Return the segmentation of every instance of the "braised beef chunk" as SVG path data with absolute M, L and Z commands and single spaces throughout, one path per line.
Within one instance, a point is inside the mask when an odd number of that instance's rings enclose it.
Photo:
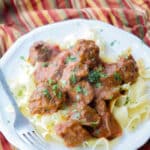
M 117 63 L 113 63 L 115 64 L 105 64 L 104 71 L 104 72 L 107 76 L 104 78 L 102 78 L 100 79 L 103 86 L 112 87 L 117 86 L 122 84 L 122 73 L 120 73 L 119 69 L 120 69 L 117 65 Z
M 63 88 L 64 91 L 70 91 L 71 86 L 72 87 L 79 81 L 83 78 L 87 76 L 88 74 L 88 69 L 87 65 L 81 64 L 78 62 L 73 62 L 75 63 L 71 63 L 66 66 L 66 68 L 64 68 L 62 76 L 60 80 L 60 83 Z
M 87 105 L 83 106 L 79 105 L 76 106 L 78 107 L 76 107 L 70 111 L 70 118 L 75 119 L 73 120 L 78 120 L 81 124 L 86 126 L 97 127 L 95 126 L 99 125 L 100 121 L 100 117 L 95 110 L 95 109 L 92 108 Z
M 29 61 L 32 65 L 36 65 L 35 64 L 37 61 L 42 62 L 50 61 L 52 59 L 59 53 L 60 53 L 60 48 L 56 45 L 52 45 L 46 42 L 42 41 L 34 43 L 32 47 L 30 49 L 29 57 Z
M 68 93 L 70 98 L 73 102 L 77 102 L 81 104 L 82 105 L 88 104 L 93 100 L 94 96 L 94 92 L 92 87 L 88 82 L 83 80 L 83 81 L 78 82 L 72 89 L 71 88 L 69 92 L 68 90 Z
M 107 75 L 106 76 L 105 78 L 100 78 L 100 82 L 102 86 L 98 88 L 95 88 L 95 93 L 97 98 L 104 100 L 109 100 L 113 99 L 117 97 L 121 94 L 119 86 L 125 83 L 131 82 L 132 83 L 137 79 L 138 75 L 138 69 L 135 61 L 131 55 L 127 57 L 129 58 L 121 58 L 117 63 L 109 64 L 105 64 L 104 66 L 103 73 Z
M 86 140 L 90 139 L 91 137 L 89 133 L 81 126 L 79 122 L 72 120 L 70 120 L 64 123 L 60 124 L 59 123 L 56 127 L 56 132 L 59 136 L 63 138 L 64 141 L 66 146 L 70 147 L 74 147 L 79 145 Z
M 129 56 L 127 57 L 129 58 L 121 58 L 117 63 L 109 64 L 105 64 L 105 68 L 104 71 L 107 75 L 107 77 L 106 78 L 102 78 L 101 81 L 104 86 L 114 86 L 121 85 L 121 84 L 130 82 L 132 83 L 137 79 L 138 73 L 138 69 L 135 61 L 133 57 L 131 55 Z
M 48 113 L 50 114 L 55 112 L 60 108 L 62 103 L 65 101 L 65 97 L 64 93 L 62 93 L 58 86 L 58 84 L 53 84 L 52 87 L 46 86 L 48 85 L 41 84 L 39 85 L 38 85 L 36 89 L 31 96 L 29 102 L 29 107 L 32 114 L 43 114 Z
M 101 116 L 102 118 L 102 120 L 99 127 L 94 130 L 93 134 L 94 136 L 99 138 L 104 137 L 110 139 L 114 138 L 121 135 L 122 134 L 122 130 L 120 126 L 111 113 L 107 112 L 105 114 Z
M 95 87 L 95 91 L 96 97 L 102 100 L 111 100 L 119 96 L 120 96 L 120 87 L 112 87 L 102 86 L 104 87 L 96 88 Z
M 123 75 L 122 78 L 123 82 L 126 83 L 130 82 L 132 83 L 137 79 L 138 75 L 138 68 L 136 63 L 133 57 L 131 55 L 129 56 L 127 57 L 129 58 L 121 58 L 118 62 L 117 64 L 120 69 L 120 73 Z
M 52 62 L 46 64 L 48 65 L 46 66 L 45 67 L 45 63 L 43 63 L 39 64 L 37 68 L 34 73 L 34 79 L 36 84 L 40 84 L 39 83 L 47 81 L 48 79 L 52 79 L 58 81 L 61 77 L 63 73 L 63 69 L 65 68 L 65 62 L 66 58 L 70 55 L 70 52 L 68 51 L 64 51 L 62 52 L 55 57 Z
M 69 51 L 63 51 L 63 52 L 56 56 L 53 62 L 49 65 L 48 70 L 48 74 L 49 78 L 54 79 L 52 80 L 57 80 L 58 81 L 61 77 L 63 73 L 63 71 L 66 66 L 65 62 L 67 57 L 71 54 L 70 53 Z
M 100 62 L 99 53 L 99 48 L 95 43 L 94 41 L 90 40 L 78 40 L 76 44 L 73 52 L 75 53 L 75 56 L 79 59 L 77 60 L 81 62 L 79 63 L 87 64 L 90 68 L 95 66 Z

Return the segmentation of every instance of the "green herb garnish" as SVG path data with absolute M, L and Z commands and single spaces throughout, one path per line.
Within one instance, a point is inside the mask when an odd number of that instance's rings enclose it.
M 76 61 L 76 57 L 72 56 L 69 56 L 67 57 L 65 62 L 67 63 L 71 62 L 75 62 Z
M 54 84 L 52 87 L 53 94 L 57 96 L 58 84 Z
M 71 84 L 76 84 L 77 80 L 76 76 L 73 72 L 70 78 Z
M 93 70 L 92 72 L 91 70 L 88 76 L 88 78 L 89 82 L 94 83 L 95 83 L 99 82 L 100 76 L 100 72 L 96 70 Z
M 79 84 L 76 88 L 76 92 L 78 93 L 82 93 L 82 88 Z
M 83 93 L 81 94 L 87 95 L 88 93 L 88 92 L 86 88 L 82 87 L 79 85 L 76 87 L 76 92 L 79 93 Z
M 44 89 L 42 92 L 44 96 L 48 98 L 49 99 L 51 99 L 51 96 L 48 90 L 49 89 Z
M 53 94 L 59 98 L 59 99 L 62 98 L 62 93 L 59 89 L 59 88 L 58 84 L 54 84 L 52 87 Z
M 97 88 L 101 87 L 101 83 L 99 82 L 95 84 L 96 89 Z
M 109 44 L 112 46 L 118 41 L 114 40 Z
M 48 67 L 49 63 L 47 62 L 43 62 L 42 65 L 42 67 Z
M 54 84 L 52 87 L 52 90 L 55 91 L 58 89 L 58 84 Z
M 60 91 L 59 90 L 57 96 L 60 100 L 62 97 L 62 92 Z
M 103 70 L 102 66 L 99 66 L 98 69 L 90 71 L 89 76 L 88 74 L 88 79 L 90 83 L 99 83 L 99 79 L 102 78 L 108 77 L 107 76 L 105 73 L 101 72 Z
M 54 82 L 55 81 L 49 78 L 47 82 L 48 82 L 49 85 L 52 85 Z
M 24 56 L 20 56 L 20 60 L 21 58 L 23 61 L 27 61 L 26 60 Z
M 114 79 L 117 81 L 121 81 L 122 79 L 120 74 L 116 72 L 114 74 Z
M 125 105 L 127 105 L 129 103 L 130 99 L 128 96 L 126 98 Z

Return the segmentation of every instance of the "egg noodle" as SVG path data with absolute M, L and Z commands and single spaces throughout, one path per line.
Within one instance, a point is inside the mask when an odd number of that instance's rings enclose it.
M 127 92 L 126 94 L 118 98 L 113 100 L 110 104 L 110 108 L 115 117 L 121 126 L 123 130 L 131 131 L 136 130 L 136 127 L 142 122 L 150 117 L 150 68 L 146 68 L 144 65 L 144 61 L 142 59 L 137 61 L 138 66 L 139 70 L 139 76 L 136 82 L 132 85 L 128 84 L 123 85 L 121 88 L 126 90 Z M 16 81 L 11 81 L 10 85 L 18 104 L 21 111 L 32 123 L 38 132 L 48 141 L 56 140 L 58 142 L 63 143 L 62 139 L 56 135 L 55 128 L 54 130 L 55 125 L 65 120 L 67 115 L 68 111 L 67 109 L 61 110 L 50 115 L 31 115 L 28 107 L 29 99 L 31 95 L 35 88 L 35 87 L 32 75 L 36 67 L 31 66 L 26 60 L 24 60 L 21 67 L 22 69 L 22 74 Z M 100 48 L 101 58 L 111 62 L 113 60 L 108 57 L 105 53 L 106 45 L 102 38 L 98 36 L 99 34 L 93 30 L 89 30 L 91 31 L 86 31 L 79 37 L 75 35 L 67 37 L 64 40 L 61 44 L 61 47 L 68 48 L 74 45 L 77 39 L 81 38 L 94 40 Z M 119 140 L 119 138 L 112 140 L 114 141 L 109 141 L 105 138 L 95 139 L 93 138 L 92 140 L 86 141 L 81 145 L 82 149 L 87 148 L 91 150 L 110 150 L 113 144 L 117 140 Z

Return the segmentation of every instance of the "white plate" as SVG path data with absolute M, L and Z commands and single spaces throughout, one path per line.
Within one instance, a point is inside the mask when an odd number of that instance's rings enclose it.
M 16 79 L 19 75 L 18 71 L 20 66 L 20 56 L 28 57 L 29 48 L 35 41 L 52 39 L 54 41 L 61 42 L 65 36 L 69 35 L 69 34 L 73 33 L 80 35 L 85 28 L 95 28 L 100 32 L 101 36 L 106 42 L 106 48 L 110 50 L 111 52 L 119 54 L 122 51 L 129 47 L 133 49 L 132 53 L 135 59 L 143 58 L 147 66 L 150 66 L 150 49 L 139 39 L 131 34 L 110 25 L 99 21 L 89 20 L 84 20 L 78 19 L 76 20 L 71 20 L 44 26 L 40 27 L 25 35 L 18 39 L 15 43 L 8 51 L 3 57 L 0 61 L 0 65 L 7 79 L 12 78 Z M 1 98 L 0 103 L 0 129 L 10 142 L 22 150 L 28 150 L 37 149 L 24 144 L 21 140 L 16 134 L 13 125 L 13 121 L 14 115 L 6 110 L 6 108 L 10 103 L 3 91 L 0 89 L 0 94 Z M 113 150 L 133 150 L 144 144 L 150 137 L 150 120 L 143 123 L 139 126 L 135 132 L 124 134 L 121 138 L 118 144 L 117 143 Z M 68 148 L 66 148 L 53 142 L 50 147 L 50 149 L 60 150 L 64 150 Z M 110 43 L 115 40 L 117 41 L 112 47 Z M 1 84 L 0 87 L 1 88 Z

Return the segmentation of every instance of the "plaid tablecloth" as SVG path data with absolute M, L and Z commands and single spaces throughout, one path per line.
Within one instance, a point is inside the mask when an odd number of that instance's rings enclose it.
M 142 39 L 146 44 L 150 46 L 150 0 L 0 0 L 0 56 L 2 56 L 13 43 L 15 40 L 24 34 L 39 26 L 65 20 L 77 18 L 94 19 L 101 20 L 123 29 L 136 35 Z M 8 143 L 0 132 L 0 150 L 11 150 L 15 149 Z M 150 150 L 150 145 L 148 144 L 141 150 Z

